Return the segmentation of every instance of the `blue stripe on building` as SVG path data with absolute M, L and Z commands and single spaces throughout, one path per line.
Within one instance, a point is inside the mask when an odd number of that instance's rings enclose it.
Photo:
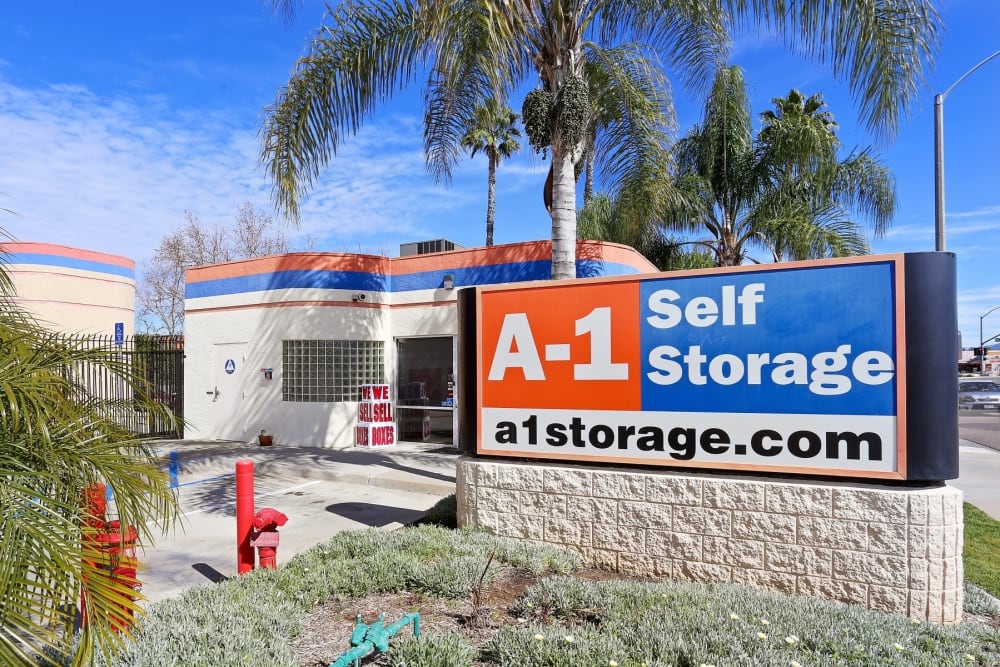
M 187 284 L 185 294 L 187 298 L 199 298 L 258 291 L 289 289 L 346 289 L 364 291 L 387 291 L 388 278 L 380 274 L 349 271 L 312 270 L 288 270 L 204 281 Z
M 345 289 L 361 291 L 398 293 L 443 288 L 443 276 L 453 275 L 455 287 L 461 287 L 546 280 L 551 276 L 551 260 L 535 261 L 455 268 L 388 276 L 362 272 L 319 270 L 293 270 L 203 281 L 187 284 L 186 298 L 200 298 L 259 291 L 283 289 Z M 638 274 L 639 270 L 629 265 L 596 260 L 578 260 L 577 265 L 577 277 L 589 277 Z
M 135 270 L 114 264 L 57 255 L 33 253 L 13 253 L 7 259 L 8 265 L 30 264 L 61 267 L 117 275 L 135 280 Z

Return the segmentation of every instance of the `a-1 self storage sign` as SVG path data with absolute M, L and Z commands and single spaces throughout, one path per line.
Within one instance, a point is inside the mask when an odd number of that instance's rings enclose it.
M 477 454 L 898 479 L 906 479 L 906 385 L 903 254 L 708 271 L 477 288 Z

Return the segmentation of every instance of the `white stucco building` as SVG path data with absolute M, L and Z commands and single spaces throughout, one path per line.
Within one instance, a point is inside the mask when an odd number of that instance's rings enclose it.
M 461 287 L 548 279 L 551 271 L 551 243 L 541 241 L 395 257 L 332 253 L 295 253 L 193 268 L 187 271 L 185 311 L 185 399 L 186 437 L 251 441 L 264 429 L 279 443 L 339 448 L 353 446 L 360 384 L 389 383 L 399 439 L 433 440 L 452 443 L 457 432 L 454 402 L 456 377 L 456 292 Z M 657 269 L 630 246 L 582 241 L 578 245 L 578 276 L 599 276 L 652 272 Z

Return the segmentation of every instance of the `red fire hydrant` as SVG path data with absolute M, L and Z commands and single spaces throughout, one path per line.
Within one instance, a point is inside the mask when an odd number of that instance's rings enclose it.
M 276 569 L 277 548 L 279 544 L 279 536 L 277 528 L 286 524 L 288 518 L 284 513 L 272 508 L 265 507 L 259 510 L 254 516 L 253 525 L 256 531 L 252 537 L 250 544 L 258 550 L 260 568 Z

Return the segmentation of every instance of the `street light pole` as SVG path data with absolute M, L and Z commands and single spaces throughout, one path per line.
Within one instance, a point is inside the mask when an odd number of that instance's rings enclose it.
M 984 318 L 1000 308 L 1000 305 L 988 311 L 979 318 L 980 320 L 980 375 L 985 375 L 985 348 L 983 336 L 983 322 Z
M 935 251 L 945 251 L 944 157 L 943 122 L 943 106 L 944 100 L 953 89 L 966 78 L 981 67 L 995 58 L 1000 57 L 1000 50 L 990 55 L 966 72 L 957 80 L 942 94 L 934 95 L 934 120 L 935 188 Z

